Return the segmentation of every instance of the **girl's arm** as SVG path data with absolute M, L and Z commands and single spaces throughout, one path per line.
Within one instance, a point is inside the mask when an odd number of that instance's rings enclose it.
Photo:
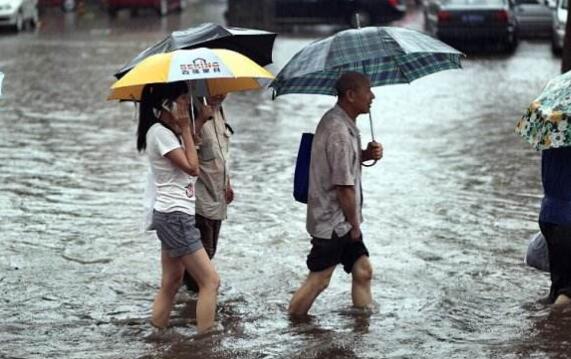
M 177 99 L 177 105 L 173 113 L 163 113 L 165 122 L 173 122 L 173 127 L 178 134 L 181 135 L 184 148 L 178 148 L 165 154 L 165 157 L 169 159 L 174 165 L 186 173 L 192 176 L 199 176 L 199 163 L 195 145 L 192 134 L 188 109 L 188 99 Z M 212 117 L 212 108 L 205 106 L 207 107 L 203 107 L 199 115 L 200 119 Z

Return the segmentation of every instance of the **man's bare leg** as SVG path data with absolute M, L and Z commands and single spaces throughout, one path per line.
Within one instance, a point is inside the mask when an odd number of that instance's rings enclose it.
M 354 306 L 362 308 L 369 306 L 372 302 L 371 286 L 372 274 L 372 266 L 367 256 L 362 256 L 354 263 L 352 270 L 352 298 Z
M 300 288 L 295 293 L 290 302 L 288 312 L 293 315 L 306 315 L 318 295 L 326 289 L 330 281 L 336 266 L 333 266 L 319 272 L 310 272 L 307 278 Z

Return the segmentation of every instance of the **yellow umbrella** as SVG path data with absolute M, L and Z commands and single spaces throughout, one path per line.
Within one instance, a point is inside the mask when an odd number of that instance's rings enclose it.
M 108 100 L 124 100 L 139 101 L 144 85 L 155 83 L 167 83 L 181 81 L 192 81 L 196 88 L 203 89 L 203 93 L 194 93 L 200 96 L 222 94 L 232 92 L 258 89 L 262 88 L 271 81 L 274 77 L 271 73 L 245 56 L 231 50 L 219 49 L 198 48 L 189 50 L 178 50 L 168 53 L 163 53 L 150 56 L 138 64 L 124 76 L 113 84 Z

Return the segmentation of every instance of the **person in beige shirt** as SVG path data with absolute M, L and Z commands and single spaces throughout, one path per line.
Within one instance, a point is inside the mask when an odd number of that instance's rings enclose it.
M 338 79 L 335 86 L 338 96 L 337 104 L 324 115 L 318 125 L 313 140 L 311 154 L 306 227 L 312 238 L 312 248 L 307 258 L 307 265 L 310 271 L 308 277 L 292 298 L 289 307 L 290 315 L 306 315 L 318 295 L 326 288 L 337 265 L 342 264 L 346 272 L 352 274 L 352 299 L 355 307 L 366 307 L 372 303 L 371 287 L 372 267 L 369 258 L 369 253 L 363 241 L 360 226 L 362 219 L 361 163 L 370 160 L 381 160 L 383 152 L 382 144 L 370 141 L 366 150 L 362 150 L 359 131 L 356 125 L 356 119 L 359 114 L 368 113 L 374 97 L 368 77 L 358 72 L 346 72 Z
M 214 258 L 218 245 L 218 240 L 222 221 L 227 218 L 227 206 L 234 200 L 234 193 L 230 183 L 229 168 L 229 142 L 233 131 L 226 122 L 222 107 L 226 95 L 207 96 L 206 103 L 214 109 L 214 115 L 211 119 L 201 123 L 197 122 L 196 127 L 198 146 L 198 153 L 200 173 L 195 186 L 196 198 L 195 208 L 196 226 L 200 230 L 202 243 L 210 259 Z M 184 282 L 188 290 L 195 292 L 199 289 L 193 278 L 187 273 L 184 278 Z M 202 106 L 200 101 L 195 101 L 195 105 L 200 108 Z

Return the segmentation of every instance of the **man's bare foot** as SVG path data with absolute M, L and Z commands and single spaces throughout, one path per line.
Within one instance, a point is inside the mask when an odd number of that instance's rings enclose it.
M 215 322 L 214 322 L 212 326 L 204 329 L 198 330 L 197 331 L 197 335 L 202 337 L 203 336 L 215 335 L 215 334 L 223 332 L 224 328 L 221 323 Z
M 163 326 L 157 325 L 157 324 L 152 321 L 154 320 L 150 320 L 150 322 L 149 322 L 151 326 L 155 329 L 160 330 L 164 330 L 168 327 L 167 326 Z
M 564 294 L 560 294 L 556 299 L 553 305 L 554 306 L 558 307 L 565 306 L 571 304 L 571 298 Z

